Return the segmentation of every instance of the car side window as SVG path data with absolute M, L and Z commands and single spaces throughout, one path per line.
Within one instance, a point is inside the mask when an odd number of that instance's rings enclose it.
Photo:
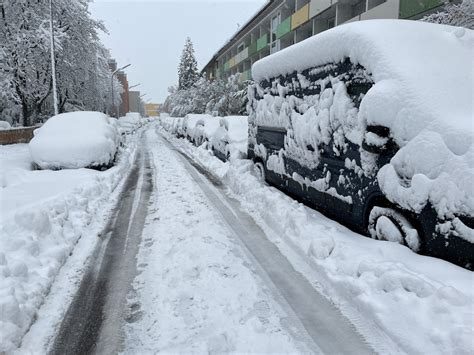
M 284 128 L 277 127 L 257 126 L 257 144 L 263 144 L 266 148 L 278 151 L 279 150 L 284 148 L 285 137 L 287 132 Z

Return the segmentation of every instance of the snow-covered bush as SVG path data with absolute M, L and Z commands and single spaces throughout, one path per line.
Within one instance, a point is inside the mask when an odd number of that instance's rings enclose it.
M 442 10 L 424 17 L 422 20 L 423 21 L 441 24 L 445 24 L 455 26 L 459 26 L 471 29 L 474 29 L 474 0 L 464 0 L 460 3 L 452 3 L 451 1 L 445 0 L 445 5 Z
M 208 80 L 204 77 L 199 78 L 190 88 L 184 89 L 179 89 L 175 87 L 168 88 L 170 94 L 167 98 L 164 105 L 164 110 L 174 117 L 184 117 L 187 113 L 208 114 L 213 114 L 217 113 L 220 116 L 235 115 L 244 114 L 246 110 L 247 96 L 247 83 L 244 83 L 242 88 L 239 82 L 239 75 L 235 75 L 226 80 Z
M 41 169 L 71 169 L 87 167 L 101 168 L 109 166 L 113 163 L 120 139 L 118 133 L 116 120 L 98 112 L 70 112 L 51 117 L 41 128 L 34 131 L 34 136 L 29 145 L 31 155 L 34 163 Z

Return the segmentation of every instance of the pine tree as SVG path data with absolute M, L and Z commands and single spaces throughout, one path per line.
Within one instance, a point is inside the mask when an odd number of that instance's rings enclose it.
M 185 90 L 191 88 L 199 78 L 199 73 L 197 67 L 197 62 L 195 58 L 194 53 L 193 45 L 190 38 L 188 36 L 186 39 L 184 48 L 181 56 L 180 63 L 178 69 L 178 90 Z

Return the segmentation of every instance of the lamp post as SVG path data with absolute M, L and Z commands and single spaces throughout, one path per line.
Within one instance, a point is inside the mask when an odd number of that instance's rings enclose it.
M 111 77 L 111 85 L 112 103 L 112 110 L 115 109 L 116 109 L 116 115 L 118 119 L 118 107 L 115 107 L 114 92 L 114 90 L 113 79 L 116 73 L 130 66 L 132 64 L 128 64 L 124 66 L 115 70 L 112 74 Z
M 135 85 L 129 86 L 129 90 L 138 86 L 142 84 L 140 83 L 136 84 Z
M 56 78 L 55 55 L 54 35 L 53 20 L 53 11 L 52 0 L 49 1 L 50 19 L 50 46 L 51 64 L 52 86 L 53 93 L 53 97 L 54 115 L 58 115 L 59 111 L 58 110 L 58 106 L 57 87 Z

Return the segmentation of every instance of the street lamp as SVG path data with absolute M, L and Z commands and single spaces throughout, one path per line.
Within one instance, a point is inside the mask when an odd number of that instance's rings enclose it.
M 130 90 L 131 89 L 140 85 L 142 84 L 140 83 L 136 84 L 131 86 L 130 85 L 128 89 Z
M 49 1 L 50 19 L 50 47 L 51 63 L 51 67 L 53 98 L 54 114 L 58 116 L 58 104 L 57 89 L 56 76 L 55 57 L 54 34 L 53 23 L 53 19 L 52 0 Z
M 115 70 L 112 74 L 111 77 L 111 85 L 112 103 L 112 109 L 116 109 L 116 113 L 118 119 L 118 117 L 119 112 L 118 111 L 118 107 L 115 107 L 114 92 L 114 90 L 113 79 L 116 73 L 130 66 L 132 64 L 128 64 L 124 66 Z

